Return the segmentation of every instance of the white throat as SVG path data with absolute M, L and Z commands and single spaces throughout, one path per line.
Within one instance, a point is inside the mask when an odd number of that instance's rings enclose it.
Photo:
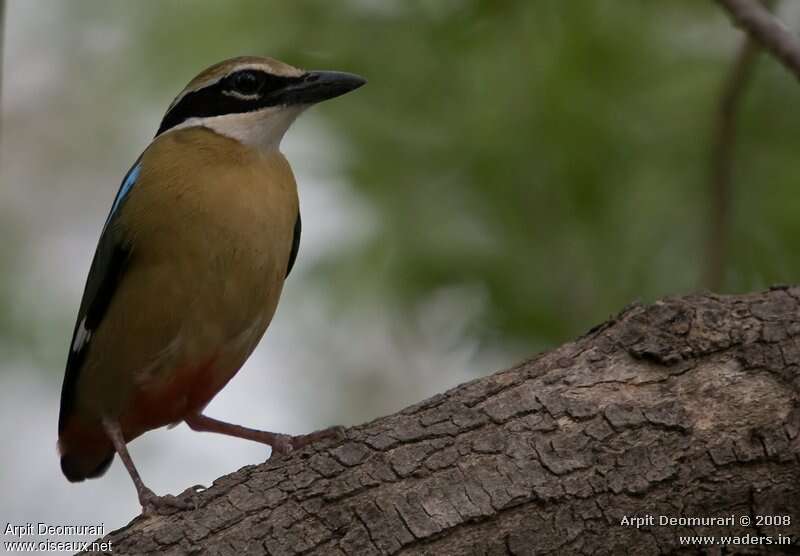
M 282 139 L 289 127 L 307 106 L 303 105 L 294 105 L 290 106 L 277 106 L 264 108 L 252 112 L 228 114 L 201 118 L 190 118 L 171 129 L 175 130 L 189 127 L 200 126 L 206 127 L 222 135 L 235 139 L 243 144 L 262 151 L 271 151 L 278 150 Z

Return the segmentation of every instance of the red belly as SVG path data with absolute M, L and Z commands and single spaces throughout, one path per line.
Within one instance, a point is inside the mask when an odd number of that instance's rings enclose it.
M 233 376 L 235 372 L 222 372 L 214 366 L 217 358 L 215 355 L 202 364 L 179 368 L 172 372 L 170 378 L 157 385 L 146 385 L 136 392 L 127 410 L 119 417 L 125 439 L 129 441 L 147 431 L 167 425 L 178 423 L 190 415 L 200 412 Z
M 184 420 L 189 415 L 200 412 L 232 377 L 236 371 L 225 373 L 214 367 L 217 357 L 215 356 L 200 365 L 175 369 L 168 380 L 138 390 L 125 411 L 119 419 L 125 441 L 129 442 L 147 431 Z M 101 425 L 99 418 L 86 420 L 73 415 L 59 435 L 59 453 L 69 458 L 72 466 L 82 469 L 85 478 L 113 451 L 113 447 Z

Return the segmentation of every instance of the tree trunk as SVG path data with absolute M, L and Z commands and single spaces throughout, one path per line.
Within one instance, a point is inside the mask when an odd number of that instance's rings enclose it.
M 736 296 L 700 295 L 667 299 L 648 306 L 635 305 L 580 338 L 510 369 L 466 383 L 394 414 L 347 430 L 345 441 L 314 445 L 283 459 L 246 467 L 219 480 L 198 496 L 199 509 L 137 520 L 108 536 L 114 555 L 147 553 L 276 554 L 651 554 L 686 553 L 679 537 L 694 535 L 738 536 L 726 553 L 775 553 L 796 551 L 797 544 L 786 546 L 800 535 L 800 411 L 797 406 L 800 366 L 800 287 L 779 287 L 760 293 Z M 658 525 L 663 516 L 674 518 L 729 517 L 732 525 Z

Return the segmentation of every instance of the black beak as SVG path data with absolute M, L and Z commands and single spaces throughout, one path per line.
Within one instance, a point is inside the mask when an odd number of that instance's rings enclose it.
M 313 104 L 340 96 L 358 88 L 366 83 L 366 79 L 357 75 L 349 73 L 332 71 L 309 71 L 294 82 L 278 92 L 278 98 L 276 104 L 294 105 L 301 104 Z

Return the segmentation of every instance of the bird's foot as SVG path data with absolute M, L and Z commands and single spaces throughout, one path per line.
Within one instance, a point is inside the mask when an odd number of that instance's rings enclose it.
M 293 436 L 282 434 L 275 434 L 274 443 L 271 443 L 272 451 L 272 455 L 278 458 L 288 455 L 293 451 L 304 447 L 317 441 L 329 439 L 343 439 L 345 436 L 343 426 L 333 426 L 328 428 L 302 435 Z
M 292 444 L 295 449 L 299 449 L 312 443 L 323 440 L 341 440 L 345 438 L 344 426 L 339 425 L 330 427 L 310 433 L 304 435 L 300 435 L 292 437 Z
M 182 493 L 177 496 L 178 499 L 187 503 L 190 505 L 190 509 L 198 509 L 202 504 L 199 494 L 208 489 L 206 486 L 199 484 L 186 488 Z
M 290 435 L 276 433 L 273 440 L 269 443 L 271 450 L 270 459 L 274 458 L 280 458 L 288 455 L 294 450 L 293 437 Z
M 191 487 L 178 496 L 169 494 L 161 496 L 156 495 L 153 491 L 146 487 L 139 491 L 139 500 L 142 507 L 142 511 L 143 515 L 169 515 L 178 511 L 195 509 L 199 506 L 194 495 L 196 494 L 196 487 Z

